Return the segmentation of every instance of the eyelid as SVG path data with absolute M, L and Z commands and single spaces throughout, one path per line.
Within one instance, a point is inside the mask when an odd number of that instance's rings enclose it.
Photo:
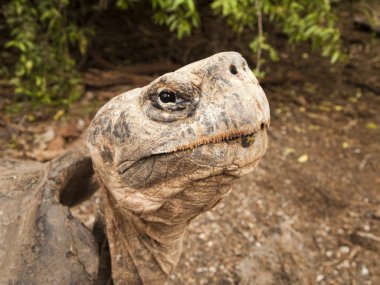
M 159 94 L 164 91 L 171 93 L 176 93 L 174 94 L 178 93 L 174 90 L 162 87 L 160 88 L 158 88 L 156 92 L 158 94 Z
M 159 109 L 163 111 L 181 111 L 185 109 L 188 104 L 185 103 L 191 103 L 191 100 L 187 99 L 181 94 L 174 91 L 170 91 L 168 92 L 172 92 L 176 94 L 176 102 L 174 103 L 162 103 L 159 97 L 160 92 L 156 91 L 156 92 L 149 95 L 149 98 L 155 108 Z M 168 89 L 162 89 L 162 91 L 166 90 L 168 91 Z
M 192 96 L 188 94 L 190 89 L 194 89 L 192 88 L 185 88 L 188 86 L 178 86 L 178 89 L 175 89 L 169 88 L 165 86 L 166 87 L 161 87 L 157 88 L 156 93 L 157 97 L 161 92 L 166 91 L 172 93 L 174 93 L 177 97 L 178 98 L 182 98 L 184 102 L 185 101 L 192 101 Z

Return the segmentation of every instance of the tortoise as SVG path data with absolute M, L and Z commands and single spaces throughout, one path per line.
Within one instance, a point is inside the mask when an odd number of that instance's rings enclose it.
M 89 126 L 87 136 L 87 149 L 74 149 L 45 164 L 7 159 L 1 160 L 0 221 L 0 284 L 164 284 L 178 263 L 186 230 L 195 217 L 217 205 L 229 192 L 234 180 L 253 171 L 267 149 L 267 128 L 270 123 L 269 105 L 264 92 L 242 56 L 235 52 L 224 52 L 190 64 L 171 73 L 165 74 L 144 87 L 134 89 L 113 98 L 100 109 Z M 70 207 L 88 199 L 98 188 L 101 192 L 102 206 L 92 232 L 70 214 Z

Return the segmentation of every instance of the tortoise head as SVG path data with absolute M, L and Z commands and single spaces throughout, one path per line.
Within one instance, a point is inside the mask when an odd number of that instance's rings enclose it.
M 252 171 L 264 154 L 267 146 L 267 137 L 266 128 L 269 124 L 270 118 L 268 101 L 262 89 L 241 55 L 234 52 L 224 52 L 193 63 L 158 78 L 148 85 L 119 95 L 103 106 L 96 115 L 88 130 L 88 145 L 96 172 L 105 188 L 110 207 L 118 209 L 122 216 L 134 216 L 145 222 L 138 230 L 146 233 L 146 223 L 155 223 L 155 229 L 171 226 L 178 225 L 181 235 L 191 219 L 200 213 L 213 207 L 228 191 L 233 178 L 241 176 Z M 170 242 L 170 230 L 168 236 L 155 237 L 161 243 Z M 172 264 L 164 270 L 171 271 Z M 174 239 L 180 235 L 174 234 Z

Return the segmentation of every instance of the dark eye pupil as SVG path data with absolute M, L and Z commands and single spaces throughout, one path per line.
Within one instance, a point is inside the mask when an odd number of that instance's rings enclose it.
M 161 93 L 160 91 L 159 97 L 161 101 L 161 102 L 166 103 L 175 103 L 176 101 L 176 97 L 175 93 L 168 91 L 162 91 Z

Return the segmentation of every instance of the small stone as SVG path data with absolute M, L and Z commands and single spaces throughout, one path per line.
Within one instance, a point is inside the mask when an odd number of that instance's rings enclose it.
M 318 283 L 324 280 L 324 275 L 320 274 L 318 274 L 316 280 Z
M 347 214 L 349 214 L 349 216 L 353 218 L 358 217 L 358 213 L 351 211 Z
M 210 240 L 207 244 L 208 247 L 212 247 L 213 246 L 213 242 L 211 241 Z
M 198 237 L 202 240 L 206 240 L 206 235 L 203 233 L 201 233 L 201 235 L 200 233 Z
M 77 123 L 76 127 L 78 131 L 83 131 L 85 128 L 85 123 L 83 119 L 79 119 L 77 122 Z
M 217 271 L 215 267 L 213 266 L 211 266 L 208 268 L 209 272 L 214 273 Z
M 328 257 L 332 257 L 333 256 L 333 252 L 330 250 L 329 249 L 326 253 L 327 258 Z
M 339 249 L 340 252 L 344 254 L 348 254 L 350 252 L 350 248 L 347 246 L 341 246 Z
M 95 98 L 95 94 L 93 92 L 89 91 L 86 92 L 84 97 L 86 98 L 84 99 L 91 100 Z
M 361 275 L 366 276 L 370 273 L 369 272 L 368 268 L 364 265 L 363 264 L 360 271 Z
M 370 225 L 366 224 L 363 226 L 363 230 L 368 232 L 369 230 L 370 232 L 371 227 L 370 229 Z
M 338 270 L 350 268 L 350 264 L 348 260 L 344 260 L 344 261 L 337 265 L 337 267 L 336 267 Z

